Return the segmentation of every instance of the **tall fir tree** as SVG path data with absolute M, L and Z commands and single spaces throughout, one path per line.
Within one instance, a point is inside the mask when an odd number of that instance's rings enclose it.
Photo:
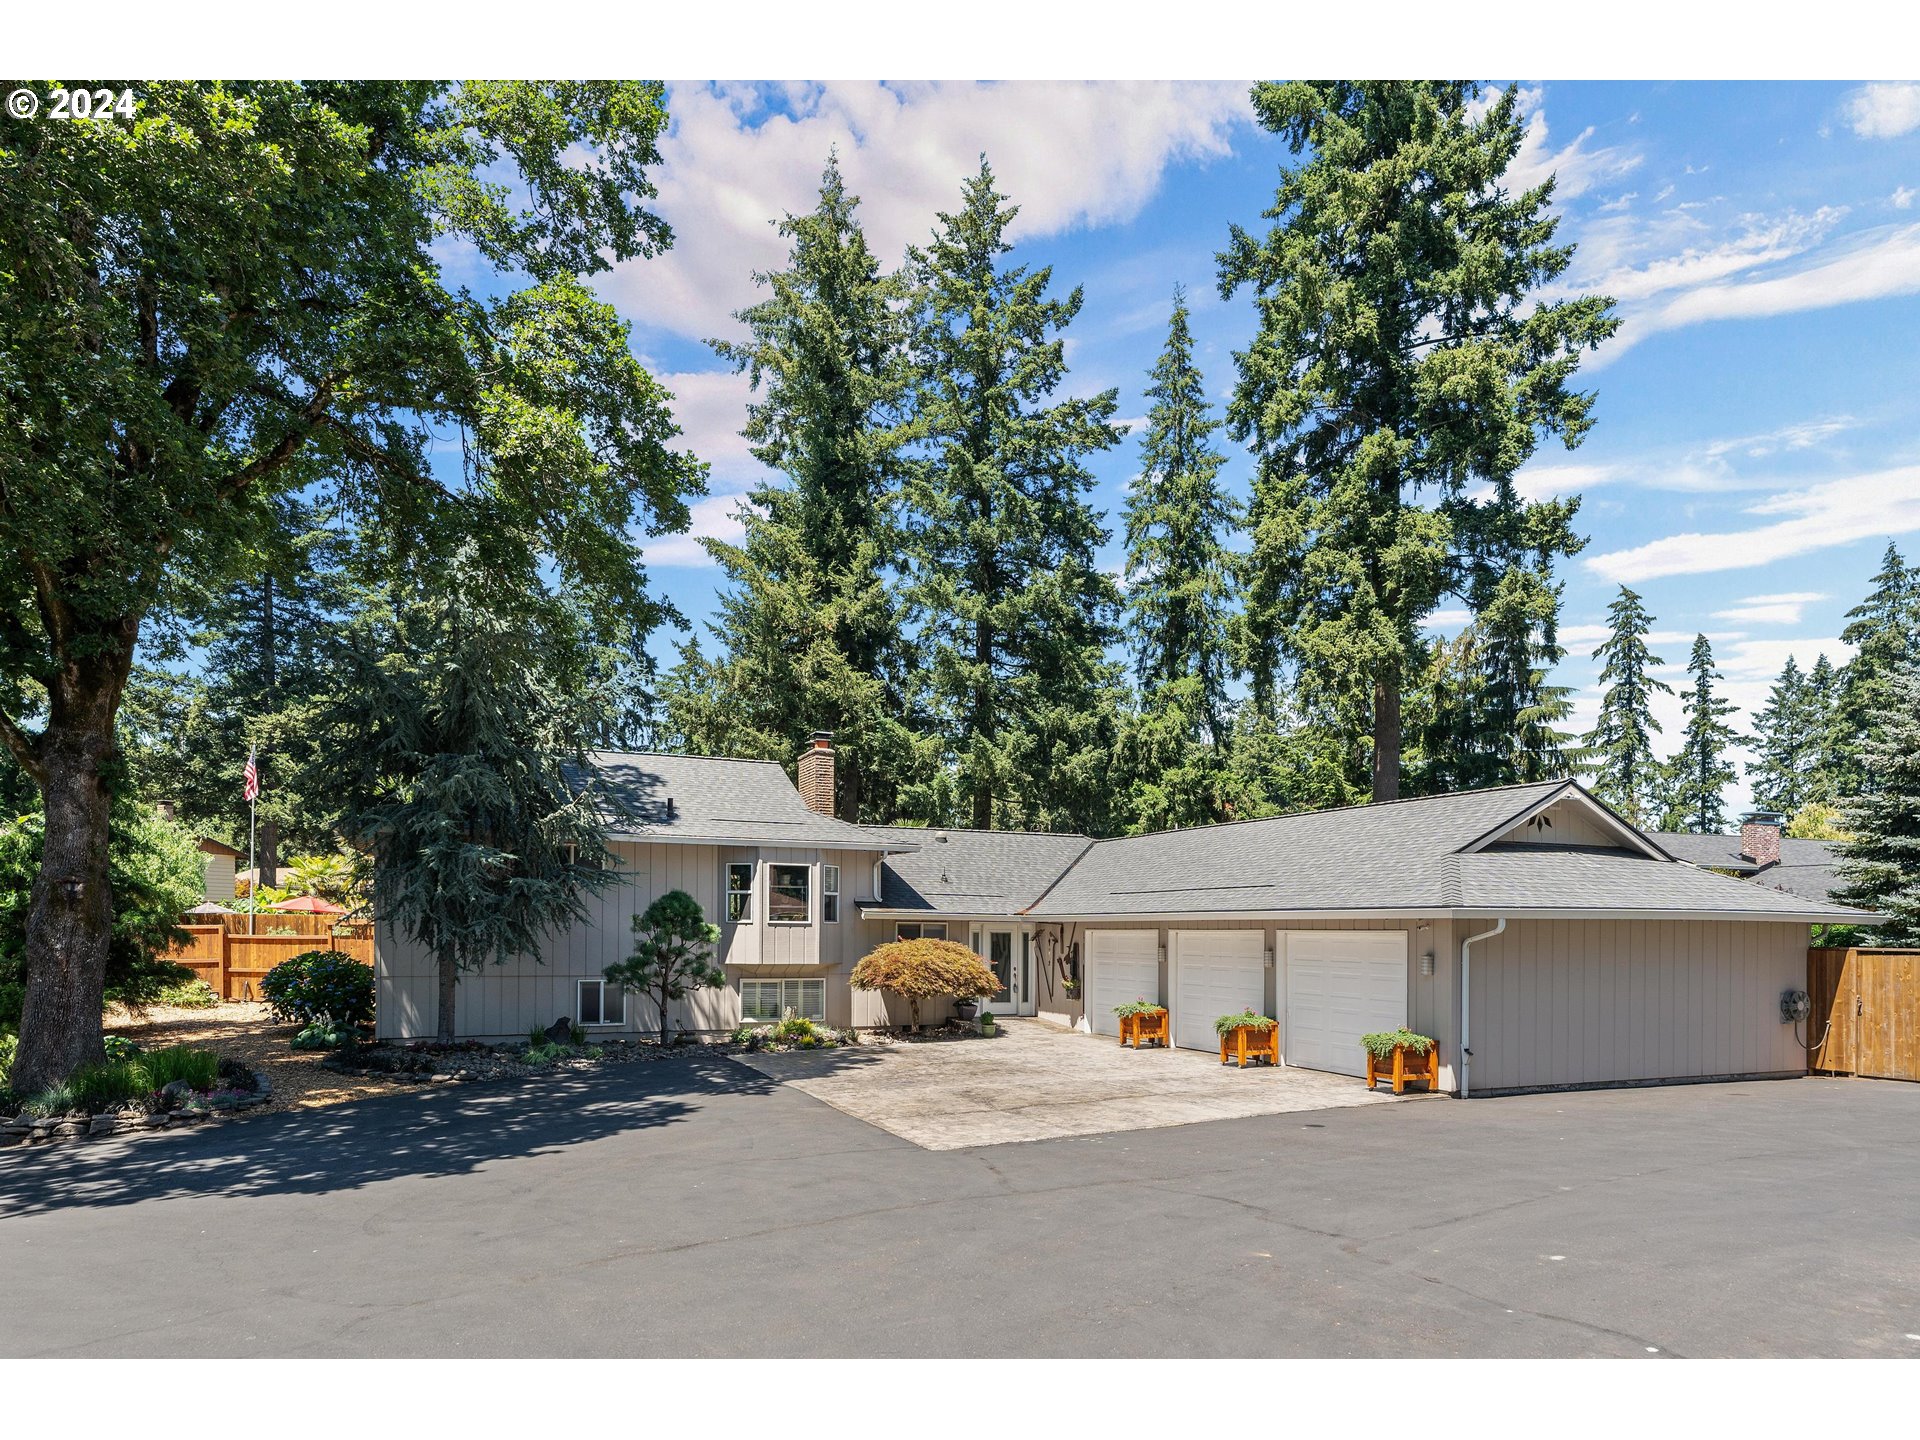
M 1877 735 L 1883 719 L 1893 702 L 1893 675 L 1920 657 L 1920 574 L 1906 564 L 1896 546 L 1889 542 L 1867 598 L 1850 610 L 1840 638 L 1856 651 L 1841 670 L 1830 714 L 1829 768 L 1835 793 L 1844 796 L 1871 789 L 1879 780 L 1866 758 L 1868 742 Z
M 1715 668 L 1710 643 L 1704 634 L 1697 634 L 1686 669 L 1694 680 L 1683 701 L 1686 720 L 1680 747 L 1667 766 L 1666 809 L 1660 828 L 1702 834 L 1719 834 L 1726 825 L 1725 789 L 1737 776 L 1729 753 L 1739 738 L 1727 719 L 1737 708 L 1719 695 L 1715 687 L 1722 677 Z
M 909 469 L 904 540 L 916 644 L 966 824 L 1102 829 L 1111 803 L 1110 761 L 1119 712 L 1120 675 L 1104 654 L 1113 637 L 1118 590 L 1094 557 L 1109 535 L 1087 498 L 1094 482 L 1083 460 L 1117 443 L 1115 390 L 1086 398 L 1054 398 L 1067 373 L 1062 335 L 1082 306 L 1081 290 L 1050 299 L 1051 271 L 1009 264 L 1006 231 L 1015 216 L 984 157 L 956 212 L 942 215 L 929 243 L 908 253 L 915 291 L 911 353 L 918 439 Z
M 1861 760 L 1876 782 L 1850 795 L 1842 804 L 1842 827 L 1849 837 L 1839 844 L 1841 884 L 1833 896 L 1837 901 L 1886 914 L 1890 919 L 1875 932 L 1875 943 L 1906 946 L 1920 945 L 1920 671 L 1907 664 L 1886 675 L 1886 705 L 1879 728 L 1864 741 Z
M 1206 399 L 1203 377 L 1195 361 L 1185 294 L 1176 288 L 1166 343 L 1152 372 L 1140 472 L 1128 492 L 1124 513 L 1126 561 L 1126 619 L 1138 685 L 1146 705 L 1163 686 L 1186 677 L 1197 681 L 1201 730 L 1214 744 L 1226 744 L 1229 726 L 1231 555 L 1225 541 L 1238 522 L 1237 509 L 1218 477 L 1227 457 L 1212 446 L 1211 438 L 1221 427 Z
M 732 582 L 714 629 L 724 660 L 676 670 L 665 690 L 671 726 L 690 749 L 793 761 L 808 733 L 820 727 L 835 730 L 839 752 L 836 810 L 847 819 L 894 818 L 915 750 L 905 726 L 900 611 L 886 576 L 895 552 L 892 506 L 900 486 L 906 411 L 904 292 L 900 276 L 883 272 L 867 241 L 835 156 L 828 157 L 814 210 L 785 218 L 779 231 L 790 243 L 787 269 L 754 276 L 768 296 L 736 316 L 750 331 L 744 342 L 713 342 L 717 351 L 746 373 L 756 392 L 743 433 L 755 457 L 783 478 L 755 486 L 738 511 L 745 535 L 741 543 L 705 542 Z
M 1653 694 L 1673 692 L 1650 672 L 1666 662 L 1649 653 L 1645 638 L 1653 624 L 1638 594 L 1623 586 L 1608 612 L 1609 636 L 1593 653 L 1603 663 L 1599 682 L 1604 688 L 1596 726 L 1585 738 L 1594 792 L 1637 824 L 1647 822 L 1662 778 L 1660 763 L 1653 750 L 1652 737 L 1662 730 L 1650 711 Z
M 1567 271 L 1573 247 L 1553 245 L 1552 180 L 1514 196 L 1501 183 L 1525 136 L 1513 88 L 1482 109 L 1469 82 L 1297 82 L 1254 86 L 1257 118 L 1305 159 L 1284 170 L 1264 239 L 1235 228 L 1220 261 L 1220 291 L 1254 290 L 1260 329 L 1245 352 L 1228 417 L 1232 436 L 1250 441 L 1257 460 L 1246 587 L 1246 655 L 1257 703 L 1266 704 L 1286 661 L 1364 735 L 1372 796 L 1383 801 L 1400 793 L 1404 691 L 1421 655 L 1418 626 L 1448 591 L 1463 592 L 1476 604 L 1491 598 L 1475 571 L 1545 566 L 1575 548 L 1571 503 L 1525 504 L 1512 478 L 1547 435 L 1575 446 L 1589 427 L 1592 396 L 1570 388 L 1580 356 L 1616 330 L 1609 300 L 1588 295 L 1526 303 Z M 1552 643 L 1550 583 L 1528 597 L 1529 643 L 1510 646 L 1511 617 L 1488 653 L 1510 717 L 1540 709 L 1531 683 Z
M 1753 758 L 1746 767 L 1756 804 L 1790 817 L 1821 796 L 1819 767 L 1821 740 L 1826 718 L 1819 695 L 1793 656 L 1789 656 L 1764 705 L 1754 719 Z
M 1813 803 L 1834 803 L 1839 797 L 1840 776 L 1843 768 L 1833 716 L 1840 694 L 1840 672 L 1822 652 L 1808 672 L 1806 682 L 1807 706 L 1815 736 L 1809 800 Z

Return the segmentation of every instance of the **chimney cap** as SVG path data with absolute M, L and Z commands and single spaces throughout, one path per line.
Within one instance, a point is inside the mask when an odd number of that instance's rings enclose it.
M 811 743 L 816 747 L 830 746 L 834 737 L 834 732 L 827 730 L 814 730 L 811 734 Z
M 1762 809 L 1753 809 L 1744 813 L 1741 818 L 1743 825 L 1750 824 L 1779 826 L 1783 824 L 1784 818 L 1781 812 Z

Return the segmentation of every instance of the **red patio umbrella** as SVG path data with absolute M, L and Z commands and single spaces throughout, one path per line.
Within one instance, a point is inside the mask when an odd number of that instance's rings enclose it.
M 287 913 L 338 914 L 346 913 L 343 907 L 317 897 L 309 896 L 299 896 L 273 903 L 268 908 L 273 911 Z

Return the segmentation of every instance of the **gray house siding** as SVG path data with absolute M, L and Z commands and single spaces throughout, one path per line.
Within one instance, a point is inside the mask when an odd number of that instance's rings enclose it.
M 1504 934 L 1474 946 L 1471 983 L 1474 1094 L 1508 1089 L 1805 1072 L 1805 1056 L 1789 1025 L 1780 1023 L 1779 1000 L 1783 990 L 1805 988 L 1807 933 L 1806 925 L 1699 921 L 1519 921 Z

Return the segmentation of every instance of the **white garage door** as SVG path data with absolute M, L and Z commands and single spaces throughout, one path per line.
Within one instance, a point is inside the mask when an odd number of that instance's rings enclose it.
M 1405 931 L 1292 933 L 1283 936 L 1287 958 L 1286 1063 L 1356 1076 L 1366 1073 L 1360 1038 L 1364 1034 L 1401 1028 L 1407 1021 L 1407 937 Z
M 1174 1044 L 1186 1048 L 1217 1051 L 1219 1041 L 1213 1022 L 1220 1016 L 1247 1010 L 1265 1014 L 1264 931 L 1182 931 L 1172 936 Z
M 1139 998 L 1160 1002 L 1160 991 L 1157 930 L 1090 932 L 1087 942 L 1086 1012 L 1093 1034 L 1118 1035 L 1118 1020 L 1112 1007 Z

